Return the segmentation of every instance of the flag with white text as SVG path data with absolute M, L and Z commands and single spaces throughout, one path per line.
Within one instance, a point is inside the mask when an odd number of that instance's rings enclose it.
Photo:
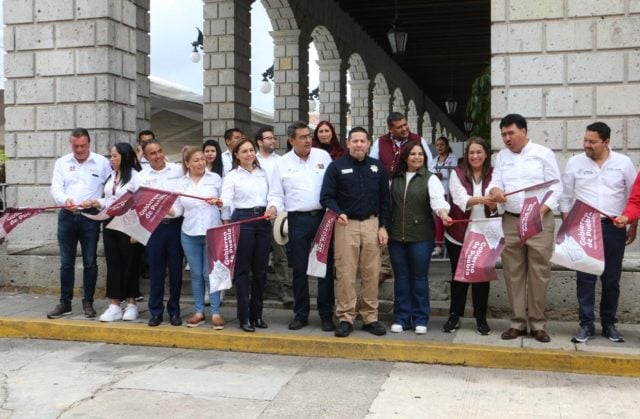
M 481 222 L 475 222 L 471 221 L 468 227 L 454 276 L 454 280 L 462 282 L 474 283 L 495 280 L 498 278 L 495 265 L 503 250 L 505 245 L 505 241 L 502 228 L 502 223 L 500 218 L 495 218 L 488 221 L 485 219 Z
M 326 276 L 327 264 L 329 254 L 330 246 L 336 220 L 338 215 L 334 211 L 327 209 L 323 218 L 318 228 L 312 244 L 308 259 L 308 263 L 307 274 L 319 278 L 323 278 Z

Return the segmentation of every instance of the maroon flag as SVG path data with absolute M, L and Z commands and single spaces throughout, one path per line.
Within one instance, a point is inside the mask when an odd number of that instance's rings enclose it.
M 327 264 L 331 240 L 333 234 L 335 222 L 338 216 L 334 211 L 327 209 L 315 235 L 309 255 L 308 262 L 307 275 L 314 276 L 320 278 L 324 278 L 326 274 Z
M 206 236 L 210 289 L 213 292 L 230 289 L 232 285 L 232 280 L 234 273 L 235 261 L 240 232 L 240 223 L 232 223 L 226 225 L 218 226 L 207 230 Z
M 518 232 L 521 244 L 524 245 L 528 239 L 539 233 L 543 230 L 542 218 L 540 212 L 541 207 L 552 193 L 550 190 L 540 192 L 537 188 L 530 190 L 526 190 L 521 214 L 519 219 Z
M 559 229 L 556 239 L 556 243 L 551 262 L 561 265 L 570 269 L 595 275 L 601 275 L 604 270 L 604 254 L 600 212 L 577 199 L 574 205 Z
M 496 263 L 504 248 L 505 242 L 500 218 L 493 218 L 489 220 L 485 219 L 480 222 L 471 221 L 468 228 L 455 272 L 454 278 L 456 281 L 472 283 L 481 282 L 487 282 L 498 278 L 495 267 Z
M 0 217 L 0 239 L 2 239 L 8 235 L 17 225 L 21 223 L 27 219 L 44 211 L 46 208 L 22 208 L 24 209 L 10 207 L 6 209 L 2 217 Z
M 97 214 L 93 215 L 85 213 L 83 215 L 93 220 L 98 221 L 103 221 L 116 216 L 122 215 L 132 208 L 135 202 L 133 198 L 134 193 L 128 190 L 126 193 L 116 200 L 109 206 L 104 209 Z
M 178 195 L 172 192 L 145 187 L 140 187 L 133 195 L 130 199 L 134 202 L 129 208 L 120 215 L 116 216 L 107 226 L 108 228 L 123 232 L 143 244 L 146 245 L 150 236 L 171 208 Z

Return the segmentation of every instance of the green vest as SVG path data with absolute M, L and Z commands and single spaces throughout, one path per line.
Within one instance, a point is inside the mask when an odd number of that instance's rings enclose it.
M 389 234 L 391 239 L 404 242 L 433 241 L 435 234 L 435 224 L 428 192 L 428 180 L 432 174 L 424 168 L 419 169 L 410 181 L 407 189 L 406 173 L 392 178 L 391 187 L 391 220 Z

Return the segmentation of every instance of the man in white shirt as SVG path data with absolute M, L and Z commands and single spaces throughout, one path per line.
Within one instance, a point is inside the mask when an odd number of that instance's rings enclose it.
M 167 267 L 169 272 L 169 297 L 167 305 L 171 325 L 178 326 L 182 324 L 179 305 L 182 285 L 182 271 L 183 253 L 180 241 L 182 218 L 178 207 L 173 207 L 170 212 L 152 233 L 147 243 L 146 250 L 150 274 L 150 287 L 148 305 L 150 316 L 148 325 L 153 327 L 161 324 L 163 320 L 164 307 L 163 303 L 164 293 L 164 280 Z M 178 182 L 183 176 L 182 168 L 176 164 L 167 162 L 162 147 L 158 141 L 154 139 L 143 144 L 143 152 L 150 164 L 140 172 L 135 181 L 136 189 L 141 186 L 172 191 L 176 190 Z
M 149 164 L 148 160 L 144 156 L 143 149 L 143 145 L 148 141 L 156 138 L 154 132 L 150 130 L 143 130 L 139 132 L 137 141 L 136 152 L 137 157 L 140 163 L 143 168 L 148 166 Z
M 550 341 L 550 337 L 544 329 L 546 324 L 545 312 L 547 284 L 551 274 L 550 258 L 553 250 L 554 230 L 555 225 L 552 210 L 557 207 L 562 188 L 559 182 L 549 187 L 552 193 L 540 210 L 543 224 L 543 231 L 528 239 L 524 245 L 520 244 L 518 233 L 519 219 L 523 204 L 524 196 L 522 192 L 504 197 L 506 193 L 548 181 L 561 179 L 554 153 L 548 148 L 534 143 L 527 138 L 527 124 L 525 118 L 517 114 L 509 114 L 500 121 L 501 135 L 506 148 L 502 149 L 496 156 L 491 182 L 487 188 L 489 195 L 495 202 L 504 204 L 505 211 L 502 220 L 505 242 L 505 248 L 502 254 L 502 260 L 506 286 L 513 312 L 510 329 L 502 333 L 501 338 L 506 340 L 514 339 L 527 333 L 527 325 L 531 330 L 531 334 L 537 341 L 545 343 Z
M 72 152 L 56 160 L 54 167 L 51 188 L 51 193 L 57 205 L 64 205 L 68 207 L 58 212 L 57 236 L 60 250 L 60 286 L 61 290 L 60 301 L 53 310 L 47 313 L 48 318 L 55 319 L 72 314 L 71 304 L 75 279 L 74 271 L 76 258 L 77 244 L 80 243 L 83 262 L 83 311 L 86 317 L 96 317 L 96 312 L 93 306 L 93 300 L 97 277 L 97 258 L 96 251 L 99 238 L 100 223 L 83 216 L 82 212 L 98 213 L 96 209 L 90 208 L 91 201 L 102 197 L 104 185 L 111 173 L 110 162 L 103 156 L 90 151 L 90 135 L 86 129 L 76 128 L 71 132 L 70 143 Z
M 222 153 L 221 156 L 223 164 L 223 176 L 231 170 L 233 161 L 232 152 L 234 146 L 244 135 L 243 131 L 236 128 L 230 128 L 225 131 L 224 135 L 224 139 L 227 149 L 227 150 Z
M 320 193 L 325 170 L 333 160 L 326 151 L 312 147 L 312 133 L 305 122 L 298 121 L 291 124 L 286 130 L 292 149 L 279 160 L 274 173 L 274 180 L 281 186 L 284 198 L 284 208 L 287 212 L 288 231 L 290 251 L 290 260 L 293 266 L 294 319 L 288 325 L 289 330 L 299 330 L 307 325 L 310 309 L 309 285 L 307 271 L 309 253 L 317 230 L 325 213 L 320 202 Z M 323 332 L 336 330 L 333 322 L 334 292 L 333 259 L 331 255 L 327 264 L 327 275 L 323 278 L 318 278 L 317 303 Z
M 600 277 L 602 289 L 599 313 L 602 327 L 602 335 L 614 342 L 623 342 L 624 338 L 615 326 L 620 291 L 619 286 L 625 247 L 635 239 L 637 223 L 632 224 L 628 230 L 618 229 L 606 215 L 613 217 L 622 213 L 637 175 L 633 164 L 629 158 L 610 149 L 610 129 L 605 123 L 596 122 L 587 126 L 583 143 L 584 152 L 569 159 L 562 178 L 564 190 L 559 202 L 559 207 L 564 220 L 577 199 L 602 212 L 601 223 L 605 265 L 604 271 Z M 580 326 L 576 334 L 571 340 L 575 343 L 583 343 L 595 336 L 595 292 L 598 276 L 577 271 L 577 294 Z
M 271 241 L 272 255 L 271 262 L 275 275 L 271 276 L 266 285 L 265 294 L 273 293 L 286 305 L 293 304 L 293 299 L 291 296 L 291 283 L 289 278 L 288 263 L 285 246 L 280 245 L 274 240 L 272 235 Z M 257 158 L 262 168 L 271 176 L 281 157 L 275 153 L 277 145 L 277 140 L 271 127 L 265 127 L 258 130 L 254 136 L 258 149 Z M 270 284 L 275 290 L 271 289 Z

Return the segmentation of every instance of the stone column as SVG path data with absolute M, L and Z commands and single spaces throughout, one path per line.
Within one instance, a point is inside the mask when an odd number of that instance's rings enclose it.
M 381 95 L 374 95 L 373 102 L 373 127 L 371 136 L 374 140 L 379 137 L 387 133 L 388 129 L 386 119 L 389 114 L 390 104 L 390 95 L 386 94 Z
M 221 138 L 226 129 L 236 127 L 251 135 L 249 131 L 251 119 L 250 72 L 250 58 L 251 54 L 250 39 L 250 10 L 251 0 L 204 0 L 204 43 L 203 136 Z
M 280 30 L 270 32 L 274 42 L 274 132 L 278 139 L 278 148 L 286 149 L 287 136 L 286 129 L 291 122 L 299 120 L 308 121 L 308 46 L 311 39 L 308 34 L 304 34 L 299 30 Z
M 531 2 L 509 0 L 492 2 L 492 63 L 492 138 L 499 138 L 498 121 L 507 113 L 515 112 L 527 117 L 530 138 L 555 150 L 561 170 L 569 156 L 582 150 L 582 140 L 585 127 L 596 120 L 606 122 L 612 128 L 611 143 L 612 148 L 629 155 L 635 163 L 640 156 L 640 89 L 640 3 L 620 1 L 608 2 L 570 0 L 564 1 Z
M 319 86 L 320 100 L 320 120 L 328 120 L 334 127 L 339 138 L 344 138 L 345 134 L 344 130 L 346 118 L 346 103 L 345 98 L 346 74 L 343 70 L 342 59 L 320 59 L 318 63 L 320 74 L 320 82 Z
M 136 76 L 137 98 L 136 108 L 137 110 L 137 132 L 150 128 L 151 108 L 150 97 L 150 82 L 149 78 L 150 72 L 150 17 L 149 12 L 150 4 L 150 0 L 135 0 L 136 6 Z
M 136 53 L 136 2 L 123 0 L 76 1 L 5 0 L 4 5 L 5 40 L 5 133 L 7 164 L 8 203 L 12 206 L 48 206 L 53 204 L 49 191 L 54 161 L 59 157 L 70 152 L 69 135 L 74 127 L 87 128 L 92 138 L 91 150 L 106 155 L 110 145 L 119 141 L 132 142 L 136 129 Z M 18 285 L 58 286 L 58 270 L 55 214 L 50 212 L 31 218 L 11 232 L 7 239 L 7 256 L 0 263 L 0 278 L 27 281 Z
M 366 79 L 364 80 L 350 80 L 351 92 L 351 101 L 350 105 L 351 121 L 352 127 L 361 126 L 371 132 L 370 119 L 370 94 L 369 92 L 370 80 Z

